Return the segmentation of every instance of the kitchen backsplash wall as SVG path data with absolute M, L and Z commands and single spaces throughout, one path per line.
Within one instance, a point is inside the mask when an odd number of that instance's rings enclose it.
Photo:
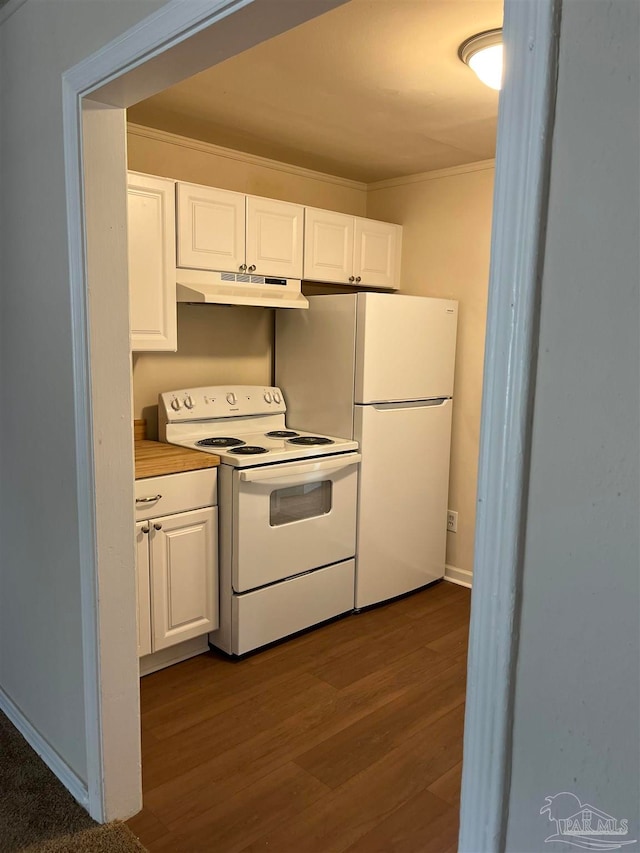
M 133 353 L 133 373 L 134 417 L 147 419 L 147 438 L 157 439 L 157 402 L 159 392 L 181 388 L 220 384 L 271 384 L 273 343 L 273 310 L 253 307 L 201 305 L 178 303 L 178 351 L 159 353 Z
M 224 383 L 271 384 L 273 357 L 273 312 L 271 309 L 178 304 L 178 351 L 174 353 L 137 353 L 133 355 L 134 418 L 146 418 L 148 438 L 157 438 L 157 397 L 160 392 L 182 387 Z M 128 128 L 128 165 L 131 170 L 309 205 L 359 215 L 366 215 L 366 185 L 314 173 L 276 162 L 232 152 L 201 142 L 134 125 Z

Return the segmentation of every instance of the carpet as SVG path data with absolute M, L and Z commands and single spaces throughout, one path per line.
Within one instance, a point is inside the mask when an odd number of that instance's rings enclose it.
M 74 851 L 81 853 L 139 853 L 145 849 L 125 824 L 115 822 L 101 826 L 95 822 L 77 802 L 33 750 L 4 714 L 0 713 L 0 850 L 4 853 L 64 853 Z
M 146 850 L 125 824 L 117 821 L 84 831 L 48 840 L 26 847 L 21 848 L 21 853 L 146 853 Z

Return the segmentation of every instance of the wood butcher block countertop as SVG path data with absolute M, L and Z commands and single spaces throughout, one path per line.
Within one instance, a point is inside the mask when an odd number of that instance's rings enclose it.
M 176 444 L 168 444 L 163 441 L 148 441 L 147 436 L 147 423 L 143 420 L 135 420 L 133 424 L 133 432 L 136 463 L 136 480 L 143 480 L 147 477 L 161 477 L 165 474 L 180 474 L 184 471 L 198 471 L 202 468 L 214 468 L 220 464 L 220 457 L 210 453 L 203 453 L 199 450 L 190 450 L 186 447 L 180 447 Z
M 218 456 L 157 441 L 139 440 L 135 442 L 135 478 L 139 479 L 183 472 L 219 466 L 220 460 Z
M 141 436 L 145 434 L 141 428 L 141 422 L 136 421 L 135 438 L 134 446 L 135 450 L 135 480 L 139 479 L 196 470 L 218 466 L 220 462 L 219 456 L 185 448 L 163 442 L 148 440 Z

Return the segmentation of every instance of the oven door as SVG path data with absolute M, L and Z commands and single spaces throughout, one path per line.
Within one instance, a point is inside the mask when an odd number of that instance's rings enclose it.
M 357 485 L 359 454 L 349 453 L 344 455 L 233 471 L 233 510 L 232 577 L 234 591 L 240 593 L 352 557 L 355 553 Z

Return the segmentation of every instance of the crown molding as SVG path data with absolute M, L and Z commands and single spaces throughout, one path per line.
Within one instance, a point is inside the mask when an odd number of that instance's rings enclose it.
M 370 183 L 367 185 L 368 191 L 372 191 L 434 180 L 442 178 L 480 171 L 490 170 L 495 168 L 495 159 L 486 159 L 488 160 L 477 161 L 448 168 L 418 173 L 411 175 L 392 178 Z
M 133 123 L 127 123 L 127 130 L 129 134 L 194 150 L 252 165 L 348 188 L 366 192 L 369 186 L 365 183 L 301 167 L 264 157 L 243 152 L 162 130 Z

